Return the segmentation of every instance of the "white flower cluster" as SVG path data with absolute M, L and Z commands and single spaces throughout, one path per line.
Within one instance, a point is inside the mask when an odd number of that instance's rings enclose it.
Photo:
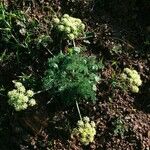
M 139 92 L 139 88 L 138 87 L 142 85 L 142 81 L 140 77 L 140 76 L 136 70 L 132 70 L 128 68 L 124 68 L 123 73 L 121 75 L 121 79 L 128 82 L 126 83 L 129 83 L 129 87 L 132 92 L 134 93 L 138 93 Z
M 53 18 L 53 21 L 56 26 L 58 30 L 59 31 L 64 33 L 65 38 L 72 40 L 82 35 L 83 32 L 85 28 L 85 26 L 80 19 L 72 17 L 67 14 L 64 14 L 62 18 L 60 19 L 56 17 L 57 18 Z
M 84 117 L 83 120 L 79 120 L 77 124 L 77 128 L 74 128 L 73 131 L 73 135 L 77 135 L 79 137 L 79 141 L 84 145 L 88 145 L 89 143 L 94 141 L 94 137 L 96 134 L 95 124 L 94 121 L 91 121 L 91 123 L 89 117 Z
M 10 105 L 14 107 L 16 111 L 19 111 L 27 109 L 28 106 L 34 106 L 36 103 L 35 99 L 32 98 L 34 94 L 35 93 L 31 90 L 26 90 L 22 83 L 20 82 L 13 81 L 14 84 L 16 89 L 12 89 L 14 90 L 8 92 L 9 101 L 8 99 L 9 106 Z

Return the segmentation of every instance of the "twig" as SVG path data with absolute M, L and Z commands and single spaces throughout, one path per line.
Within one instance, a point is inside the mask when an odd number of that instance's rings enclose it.
M 134 49 L 134 47 L 132 45 L 121 39 L 116 37 L 112 37 L 113 39 L 118 40 L 119 40 L 131 48 Z

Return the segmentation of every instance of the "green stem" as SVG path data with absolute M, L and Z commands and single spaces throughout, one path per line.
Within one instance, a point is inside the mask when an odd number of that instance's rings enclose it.
M 50 89 L 46 89 L 44 90 L 38 91 L 33 95 L 39 94 L 43 92 L 45 92 L 49 90 Z
M 74 39 L 72 40 L 73 42 L 74 49 L 76 46 Z
M 81 113 L 79 107 L 79 106 L 77 101 L 76 100 L 76 105 L 77 109 L 80 119 L 81 121 L 82 119 Z

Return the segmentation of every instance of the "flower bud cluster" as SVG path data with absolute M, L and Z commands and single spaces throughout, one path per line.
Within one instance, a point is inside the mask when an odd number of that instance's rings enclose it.
M 123 73 L 121 75 L 121 79 L 125 81 L 127 81 L 127 82 L 129 85 L 129 89 L 134 93 L 138 93 L 139 92 L 139 88 L 138 87 L 142 85 L 142 81 L 140 77 L 140 76 L 136 70 L 132 70 L 128 68 L 124 68 Z
M 12 89 L 14 90 L 8 92 L 9 101 L 8 99 L 9 106 L 10 105 L 14 107 L 16 111 L 19 111 L 27 109 L 28 106 L 34 106 L 36 103 L 35 99 L 32 98 L 34 94 L 35 93 L 31 90 L 26 90 L 22 83 L 20 82 L 13 81 L 14 85 L 15 85 L 15 89 Z
M 53 18 L 53 21 L 56 26 L 56 28 L 57 28 L 59 32 L 63 32 L 65 37 L 66 38 L 72 40 L 82 35 L 83 32 L 85 28 L 85 26 L 80 19 L 72 17 L 67 14 L 64 14 L 62 18 L 60 19 L 56 17 L 57 18 Z
M 92 120 L 91 123 L 89 117 L 84 117 L 83 120 L 79 120 L 77 124 L 77 126 L 78 127 L 74 128 L 73 133 L 73 135 L 77 135 L 79 137 L 79 141 L 84 145 L 88 145 L 89 143 L 94 141 L 94 137 L 96 134 L 95 124 Z

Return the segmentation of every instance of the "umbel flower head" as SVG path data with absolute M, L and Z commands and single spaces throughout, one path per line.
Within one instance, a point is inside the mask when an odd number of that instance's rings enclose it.
M 59 32 L 63 33 L 64 37 L 67 39 L 73 40 L 73 39 L 77 38 L 83 34 L 85 27 L 85 26 L 80 19 L 72 17 L 67 14 L 64 14 L 61 19 L 57 18 L 58 17 L 53 18 L 53 22 Z
M 79 120 L 77 123 L 77 127 L 73 129 L 72 135 L 76 135 L 79 139 L 80 142 L 84 145 L 88 145 L 89 143 L 94 141 L 94 137 L 96 134 L 95 124 L 92 120 L 91 123 L 89 117 L 84 117 L 83 120 Z
M 140 76 L 136 70 L 127 68 L 124 68 L 123 73 L 121 75 L 121 79 L 126 82 L 127 82 L 128 86 L 129 84 L 129 89 L 134 93 L 138 93 L 139 92 L 139 88 L 138 87 L 142 85 L 142 81 L 140 77 Z
M 35 99 L 31 98 L 34 96 L 34 92 L 31 90 L 26 90 L 22 83 L 21 82 L 13 81 L 15 88 L 16 89 L 12 89 L 14 90 L 8 92 L 9 101 L 8 99 L 9 106 L 10 105 L 14 107 L 16 111 L 19 111 L 24 110 L 28 108 L 28 106 L 34 106 L 36 103 Z

